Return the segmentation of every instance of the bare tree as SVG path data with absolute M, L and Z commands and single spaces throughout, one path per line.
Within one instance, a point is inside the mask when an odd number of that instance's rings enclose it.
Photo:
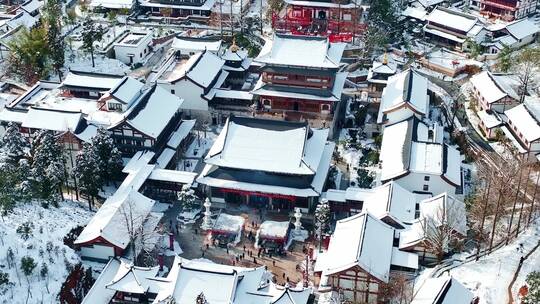
M 519 93 L 520 97 L 520 102 L 523 102 L 525 97 L 528 93 L 531 88 L 530 88 L 534 83 L 534 75 L 537 69 L 540 64 L 540 49 L 536 48 L 527 48 L 522 50 L 516 58 L 514 64 L 512 65 L 512 69 L 516 74 L 518 76 L 520 83 Z
M 424 242 L 426 249 L 436 255 L 439 262 L 442 260 L 445 254 L 453 249 L 456 249 L 464 236 L 460 228 L 465 227 L 465 211 L 460 202 L 447 196 L 446 202 L 433 208 L 429 213 L 425 212 L 421 217 L 420 223 L 424 234 Z
M 410 277 L 403 273 L 395 273 L 390 275 L 388 283 L 381 284 L 379 291 L 383 301 L 390 303 L 402 304 L 411 303 L 414 293 L 414 281 Z
M 122 204 L 119 210 L 125 225 L 127 233 L 129 237 L 129 243 L 133 256 L 133 264 L 139 266 L 139 256 L 142 252 L 146 256 L 150 256 L 159 237 L 159 229 L 162 229 L 158 225 L 159 219 L 143 211 L 135 205 L 137 203 L 130 199 Z

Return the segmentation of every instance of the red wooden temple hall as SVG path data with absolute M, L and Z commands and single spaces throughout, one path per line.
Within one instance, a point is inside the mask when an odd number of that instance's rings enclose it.
M 259 104 L 263 112 L 273 112 L 289 114 L 294 113 L 309 114 L 318 118 L 331 120 L 335 109 L 340 102 L 347 72 L 338 72 L 345 47 L 345 43 L 332 43 L 325 37 L 307 37 L 280 35 L 276 34 L 273 40 L 268 40 L 255 61 L 261 65 L 261 76 L 252 93 L 259 98 Z
M 325 185 L 335 144 L 327 140 L 329 129 L 311 129 L 307 123 L 270 120 L 246 117 L 230 116 L 217 139 L 205 158 L 205 167 L 197 180 L 212 202 L 220 204 L 247 204 L 251 206 L 272 209 L 289 209 L 300 207 L 307 211 L 314 208 Z
M 278 33 L 287 33 L 297 35 L 329 37 L 331 41 L 351 42 L 353 38 L 361 35 L 366 30 L 366 6 L 363 6 L 361 0 L 330 0 L 312 1 L 290 0 L 284 0 L 285 4 L 285 9 L 272 17 L 272 23 L 274 30 Z

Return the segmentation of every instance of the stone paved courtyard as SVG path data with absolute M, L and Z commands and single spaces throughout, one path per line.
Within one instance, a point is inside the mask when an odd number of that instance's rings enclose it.
M 176 204 L 167 210 L 162 222 L 168 227 L 172 224 L 175 237 L 183 251 L 181 257 L 189 259 L 197 259 L 204 258 L 220 264 L 235 265 L 246 267 L 257 267 L 264 265 L 274 274 L 278 284 L 285 284 L 288 280 L 292 285 L 302 280 L 303 272 L 296 266 L 303 263 L 307 259 L 302 249 L 311 247 L 316 249 L 316 244 L 310 237 L 305 243 L 293 241 L 284 256 L 257 256 L 258 249 L 254 247 L 254 241 L 250 240 L 248 236 L 251 232 L 254 237 L 261 222 L 260 210 L 245 206 L 231 207 L 221 210 L 226 214 L 242 216 L 245 220 L 244 228 L 240 242 L 235 246 L 231 245 L 228 249 L 214 246 L 208 237 L 208 233 L 199 228 L 203 218 L 198 219 L 195 224 L 181 226 L 176 222 L 176 217 L 180 211 L 180 207 Z M 263 220 L 287 221 L 291 218 L 285 214 L 276 214 L 264 213 Z M 167 267 L 172 263 L 173 257 L 166 257 Z M 244 254 L 245 258 L 236 263 L 236 257 Z M 212 209 L 213 215 L 218 215 L 219 209 Z M 251 250 L 253 257 L 248 256 Z

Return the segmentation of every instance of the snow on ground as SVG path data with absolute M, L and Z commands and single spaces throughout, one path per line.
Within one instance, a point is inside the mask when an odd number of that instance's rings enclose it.
M 130 68 L 126 65 L 118 60 L 109 58 L 98 54 L 94 55 L 95 66 L 92 67 L 91 55 L 84 53 L 80 53 L 74 52 L 73 57 L 69 51 L 66 58 L 68 58 L 65 63 L 65 68 L 67 69 L 79 71 L 94 72 L 109 74 L 115 74 L 122 75 L 129 72 Z
M 32 298 L 27 303 L 58 303 L 56 297 L 68 274 L 66 267 L 66 261 L 72 265 L 77 264 L 80 260 L 79 256 L 71 249 L 63 244 L 63 238 L 71 229 L 79 225 L 85 225 L 94 214 L 75 202 L 67 201 L 60 203 L 60 208 L 42 208 L 39 203 L 22 204 L 14 209 L 12 213 L 3 217 L 0 223 L 0 270 L 8 274 L 10 282 L 14 284 L 5 294 L 0 294 L 0 303 L 18 304 L 26 302 L 28 287 L 27 281 L 20 269 L 21 258 L 25 256 L 31 256 L 38 265 L 34 270 L 32 275 L 28 278 L 31 285 Z M 26 241 L 15 231 L 26 221 L 33 225 L 32 233 Z M 8 267 L 6 256 L 8 248 L 12 248 L 14 255 L 14 260 L 16 267 Z M 40 278 L 39 273 L 44 262 L 48 268 L 48 277 L 44 279 Z M 46 246 L 49 241 L 52 246 L 52 250 L 48 251 Z M 49 292 L 45 289 L 47 283 Z
M 169 247 L 169 241 L 168 237 L 164 237 L 163 239 L 162 237 L 163 242 L 162 245 L 163 247 L 161 248 L 166 248 L 164 255 L 167 256 L 176 256 L 182 254 L 183 252 L 179 244 L 175 239 L 173 243 L 174 250 L 171 250 Z
M 516 300 L 519 288 L 525 284 L 525 281 L 528 274 L 534 271 L 540 271 L 540 247 L 534 251 L 534 253 L 529 256 L 527 260 L 525 260 L 523 264 L 519 274 L 513 286 L 512 292 L 513 291 L 514 298 Z
M 479 261 L 475 261 L 461 265 L 451 270 L 450 274 L 461 282 L 468 288 L 474 292 L 480 299 L 479 304 L 507 303 L 507 288 L 518 266 L 521 257 L 527 254 L 540 240 L 540 221 L 536 221 L 536 223 L 508 245 L 496 250 L 492 254 L 482 257 Z M 540 259 L 538 259 L 540 253 L 536 252 L 527 261 L 526 269 L 523 274 L 515 285 L 522 284 L 527 271 L 540 268 Z

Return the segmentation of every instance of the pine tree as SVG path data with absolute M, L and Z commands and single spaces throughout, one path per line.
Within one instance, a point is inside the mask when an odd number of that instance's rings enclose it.
M 44 13 L 47 32 L 47 39 L 53 68 L 57 73 L 60 79 L 62 78 L 61 69 L 64 65 L 64 57 L 65 43 L 62 34 L 62 1 L 58 0 L 47 0 L 45 3 Z
M 98 194 L 101 183 L 99 168 L 99 161 L 93 145 L 85 142 L 82 149 L 77 156 L 74 170 L 74 174 L 79 183 L 79 185 L 81 192 L 89 197 L 89 209 L 91 210 L 94 199 Z
M 523 298 L 521 303 L 526 304 L 535 304 L 540 303 L 540 272 L 537 271 L 533 271 L 535 272 L 532 272 L 527 275 L 526 282 L 528 286 L 528 291 L 527 295 Z
M 31 173 L 34 184 L 33 188 L 38 198 L 43 200 L 45 204 L 51 203 L 55 204 L 60 200 L 61 188 L 60 188 L 65 176 L 64 158 L 62 149 L 50 131 L 42 131 L 35 138 L 31 151 Z
M 197 196 L 195 194 L 193 189 L 191 189 L 190 185 L 185 185 L 182 187 L 182 191 L 179 192 L 178 197 L 179 200 L 183 210 L 190 210 L 194 208 L 197 200 Z
M 47 40 L 47 35 L 46 30 L 42 27 L 38 27 L 27 30 L 24 26 L 21 31 L 17 34 L 16 39 L 12 39 L 7 43 L 10 50 L 7 67 L 8 74 L 19 76 L 26 82 L 32 84 L 47 76 L 49 72 L 49 65 L 48 63 L 50 51 Z
M 94 54 L 94 42 L 102 39 L 103 34 L 103 30 L 100 24 L 96 24 L 88 15 L 83 22 L 82 41 L 83 41 L 82 48 L 89 52 L 91 56 L 92 62 L 92 67 L 95 67 Z
M 327 199 L 321 199 L 321 200 L 317 206 L 315 212 L 315 223 L 319 233 L 319 251 L 321 251 L 323 234 L 326 233 L 329 227 L 330 221 L 330 207 Z
M 123 165 L 121 153 L 117 148 L 113 139 L 110 135 L 110 132 L 103 128 L 98 128 L 97 133 L 92 140 L 92 144 L 97 160 L 99 169 L 98 173 L 103 183 L 104 181 L 115 180 L 120 178 Z
M 509 71 L 512 65 L 512 60 L 511 56 L 512 50 L 506 45 L 504 45 L 503 48 L 499 54 L 499 61 L 498 66 L 501 71 L 505 73 Z
M 0 149 L 8 156 L 10 160 L 17 161 L 26 155 L 26 151 L 29 145 L 26 140 L 19 131 L 19 126 L 11 122 L 10 122 L 5 132 L 0 139 Z
M 32 257 L 28 256 L 25 256 L 21 258 L 21 265 L 20 267 L 27 279 L 27 280 L 29 284 L 29 276 L 31 276 L 33 272 L 33 271 L 37 265 Z

